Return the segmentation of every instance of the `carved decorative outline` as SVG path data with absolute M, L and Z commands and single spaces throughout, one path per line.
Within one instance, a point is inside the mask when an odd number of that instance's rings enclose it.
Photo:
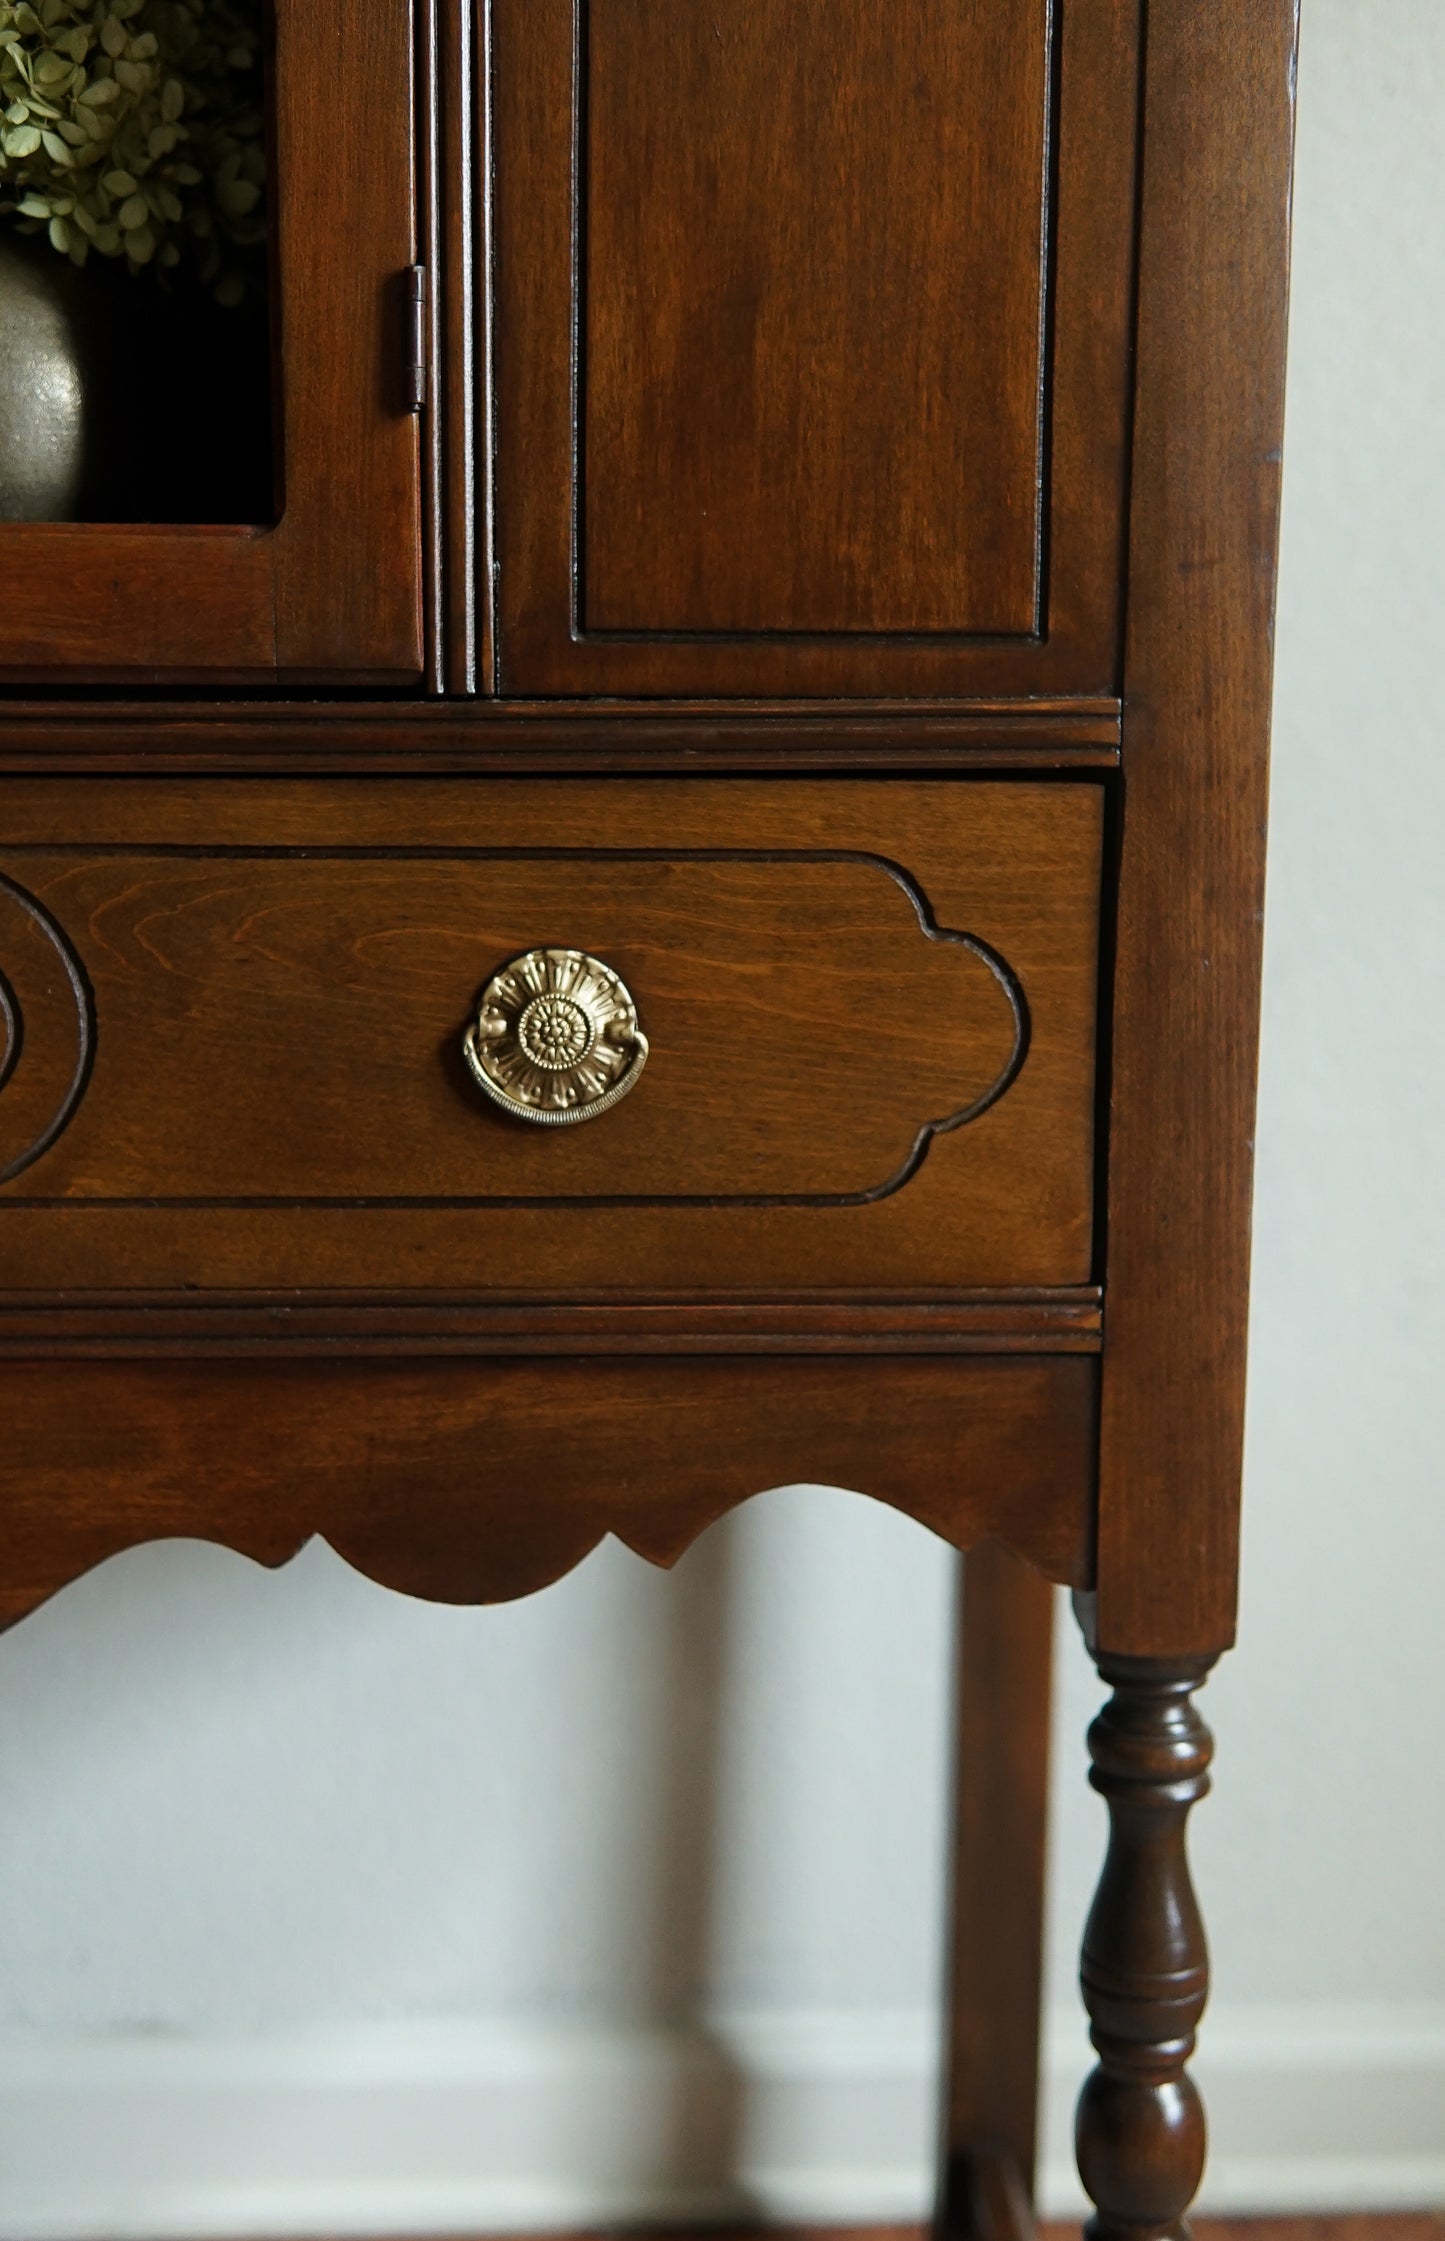
M 954 1131 L 983 1115 L 1009 1091 L 1025 1063 L 1031 1038 L 1025 992 L 1008 962 L 977 935 L 938 926 L 925 892 L 902 866 L 875 851 L 838 849 L 675 849 L 535 848 L 225 846 L 119 843 L 84 848 L 87 856 L 167 858 L 208 862 L 251 860 L 488 862 L 497 861 L 844 863 L 869 866 L 882 872 L 905 893 L 927 940 L 960 946 L 974 954 L 998 983 L 1015 1025 L 1012 1049 L 997 1077 L 976 1100 L 940 1118 L 922 1123 L 902 1164 L 880 1184 L 855 1193 L 510 1195 L 368 1196 L 353 1194 L 326 1196 L 85 1197 L 16 1196 L 3 1203 L 31 1208 L 181 1210 L 407 1211 L 572 1210 L 595 1207 L 782 1208 L 852 1209 L 879 1203 L 904 1187 L 919 1170 L 934 1138 Z M 57 853 L 57 844 L 26 844 L 6 854 Z
M 0 1025 L 4 1028 L 5 1042 L 3 1055 L 0 1055 L 0 1090 L 5 1086 L 18 1060 L 23 1040 L 23 1020 L 18 1001 L 4 973 L 0 970 Z
M 95 1050 L 95 1022 L 93 996 L 81 962 L 57 923 L 28 891 L 0 873 L 0 887 L 34 922 L 57 953 L 74 1000 L 78 1024 L 76 1064 L 66 1091 L 53 1117 L 32 1142 L 0 1169 L 0 1186 L 14 1179 L 41 1157 L 63 1133 L 82 1097 L 90 1075 Z M 23 1007 L 10 982 L 0 973 L 0 1012 L 6 1031 L 6 1047 L 0 1062 L 0 1092 L 7 1085 L 21 1058 L 25 1035 Z

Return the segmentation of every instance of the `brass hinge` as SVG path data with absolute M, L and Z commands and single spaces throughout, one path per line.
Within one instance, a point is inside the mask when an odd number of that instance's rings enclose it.
M 406 272 L 405 364 L 403 368 L 403 397 L 406 411 L 419 414 L 427 405 L 430 366 L 429 279 L 427 267 L 415 263 Z

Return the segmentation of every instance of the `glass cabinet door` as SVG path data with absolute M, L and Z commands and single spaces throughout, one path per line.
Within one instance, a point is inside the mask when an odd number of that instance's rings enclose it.
M 151 0 L 0 0 L 0 677 L 19 681 L 413 681 L 422 670 L 420 433 L 409 381 L 409 273 L 416 257 L 413 27 L 410 0 Z

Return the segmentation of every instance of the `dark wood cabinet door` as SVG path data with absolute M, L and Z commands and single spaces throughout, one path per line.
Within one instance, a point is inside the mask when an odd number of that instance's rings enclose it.
M 523 693 L 1059 692 L 1109 690 L 1116 665 L 1138 30 L 1135 1 L 940 0 L 719 0 L 704 10 L 660 0 L 495 0 L 499 645 L 502 690 Z
M 270 113 L 272 436 L 276 488 L 268 519 L 6 521 L 0 524 L 0 677 L 43 680 L 309 680 L 397 684 L 422 670 L 420 437 L 403 388 L 406 274 L 416 256 L 414 21 L 410 0 L 373 0 L 356 10 L 337 0 L 274 0 L 274 43 L 267 76 Z M 199 431 L 215 447 L 231 440 L 224 425 Z

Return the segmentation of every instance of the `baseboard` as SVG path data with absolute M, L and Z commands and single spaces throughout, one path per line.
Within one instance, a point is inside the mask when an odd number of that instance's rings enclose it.
M 517 2231 L 671 2222 L 866 2222 L 922 2218 L 930 2190 L 933 2029 L 929 2017 L 862 2012 L 735 2015 L 676 2032 L 513 2022 L 372 2025 L 241 2041 L 122 2035 L 71 2041 L 15 2034 L 0 2039 L 0 2234 L 7 2241 L 168 2241 L 173 2237 Z M 1206 2199 L 1217 2209 L 1382 2209 L 1445 2204 L 1445 2014 L 1431 2010 L 1255 2008 L 1215 2017 L 1202 2066 L 1216 2141 Z M 1068 2111 L 1083 2062 L 1082 2026 L 1064 2018 L 1050 2036 L 1043 2208 L 1069 2216 L 1081 2203 L 1068 2158 Z

